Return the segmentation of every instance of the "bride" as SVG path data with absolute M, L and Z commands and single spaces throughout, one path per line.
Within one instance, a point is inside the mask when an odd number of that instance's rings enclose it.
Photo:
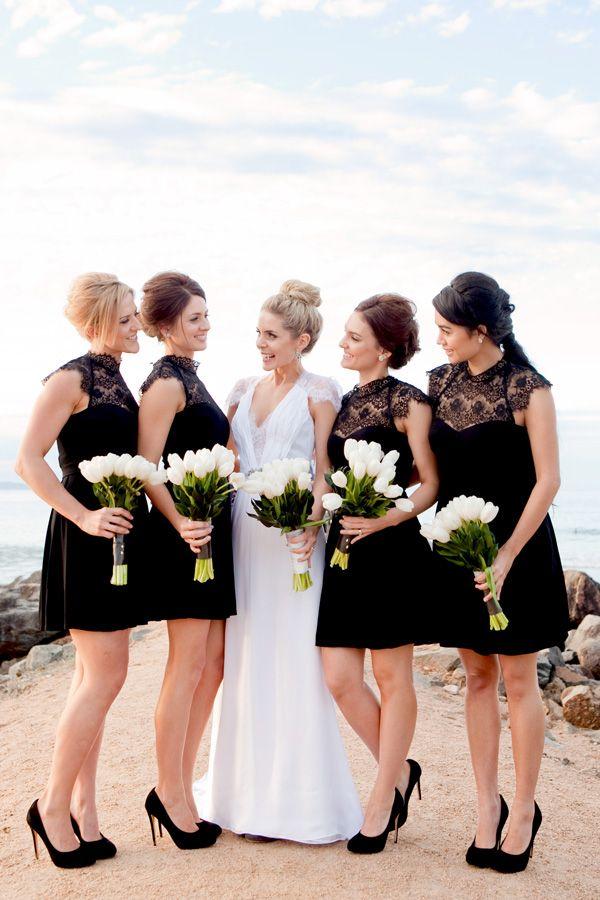
M 200 816 L 250 838 L 280 838 L 315 844 L 345 840 L 360 828 L 362 815 L 339 732 L 333 702 L 326 686 L 315 636 L 324 561 L 324 541 L 320 528 L 308 528 L 296 544 L 298 559 L 310 559 L 313 586 L 301 594 L 293 591 L 289 553 L 278 530 L 267 528 L 248 516 L 251 497 L 240 491 L 236 496 L 233 512 L 234 563 L 238 612 L 226 625 L 224 679 L 214 710 L 208 775 L 195 786 Z M 322 326 L 319 289 L 292 279 L 263 304 L 259 318 L 257 343 L 267 375 L 238 381 L 229 399 L 229 415 L 242 473 L 247 473 L 276 458 L 303 457 L 313 461 L 315 502 L 312 515 L 316 519 L 322 514 L 321 495 L 327 490 L 323 475 L 328 466 L 326 443 L 341 400 L 336 382 L 304 371 L 300 358 L 315 345 Z

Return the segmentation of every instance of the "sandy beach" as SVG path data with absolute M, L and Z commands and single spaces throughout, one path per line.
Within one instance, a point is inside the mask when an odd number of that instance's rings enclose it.
M 166 647 L 164 626 L 156 625 L 132 645 L 129 679 L 109 716 L 100 768 L 99 801 L 102 831 L 119 845 L 117 858 L 74 873 L 53 868 L 43 848 L 37 862 L 24 817 L 28 806 L 40 791 L 46 778 L 55 724 L 68 690 L 72 663 L 64 660 L 41 672 L 17 694 L 0 696 L 2 751 L 0 761 L 0 889 L 4 898 L 194 898 L 301 898 L 431 897 L 592 898 L 598 896 L 598 810 L 600 803 L 600 745 L 595 738 L 562 722 L 550 722 L 537 798 L 545 817 L 528 870 L 512 877 L 468 868 L 463 854 L 473 835 L 474 790 L 462 717 L 463 696 L 453 696 L 418 673 L 419 720 L 412 755 L 423 765 L 423 801 L 414 796 L 407 824 L 401 829 L 397 846 L 391 836 L 382 855 L 356 858 L 347 852 L 344 844 L 310 847 L 281 842 L 258 845 L 226 832 L 212 849 L 189 852 L 178 851 L 166 836 L 154 849 L 142 801 L 155 780 L 152 714 L 161 679 Z M 365 748 L 342 720 L 341 725 L 361 799 L 365 800 L 374 775 L 374 764 Z M 503 737 L 501 757 L 501 788 L 510 804 L 513 788 L 508 730 Z M 197 771 L 200 776 L 207 764 L 208 733 L 202 744 Z

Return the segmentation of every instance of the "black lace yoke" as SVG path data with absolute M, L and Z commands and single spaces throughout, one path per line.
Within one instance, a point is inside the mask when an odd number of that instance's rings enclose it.
M 498 363 L 477 375 L 471 374 L 467 362 L 443 365 L 430 372 L 429 393 L 433 403 L 435 416 L 457 431 L 488 422 L 514 422 L 514 411 L 527 409 L 532 392 L 538 388 L 550 388 L 552 383 L 534 370 L 516 365 L 502 358 Z
M 197 375 L 198 362 L 190 358 L 171 355 L 166 355 L 155 363 L 151 372 L 140 388 L 140 394 L 144 393 L 159 379 L 176 378 L 182 385 L 185 392 L 186 408 L 204 403 L 214 404 L 214 401 Z
M 406 419 L 411 401 L 429 404 L 429 398 L 417 388 L 390 376 L 388 376 L 354 388 L 343 397 L 342 406 L 334 423 L 333 434 L 339 437 L 346 438 L 352 436 L 363 429 L 373 427 L 395 428 L 394 418 Z
M 79 371 L 81 378 L 81 388 L 84 393 L 88 394 L 90 407 L 105 405 L 113 405 L 137 414 L 137 404 L 119 370 L 119 362 L 109 354 L 96 354 L 91 351 L 66 363 L 44 378 L 43 383 L 47 382 L 57 371 Z

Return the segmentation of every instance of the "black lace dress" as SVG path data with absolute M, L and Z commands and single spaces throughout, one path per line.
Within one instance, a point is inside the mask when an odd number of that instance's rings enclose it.
M 317 646 L 381 649 L 392 648 L 425 640 L 422 623 L 426 617 L 423 600 L 426 581 L 424 574 L 431 564 L 432 553 L 427 542 L 419 533 L 419 524 L 416 518 L 372 534 L 351 546 L 348 570 L 329 566 L 339 536 L 340 524 L 336 517 L 329 533 L 316 639 Z M 400 455 L 396 467 L 396 483 L 406 488 L 412 472 L 413 458 L 407 435 L 396 428 L 394 418 L 406 418 L 411 401 L 428 404 L 428 398 L 415 387 L 389 376 L 356 387 L 345 396 L 328 441 L 328 452 L 334 470 L 348 465 L 343 452 L 346 439 L 352 438 L 378 442 L 384 451 L 397 450 Z
M 231 509 L 229 503 L 213 522 L 212 549 L 215 579 L 202 584 L 194 580 L 195 554 L 169 522 L 155 507 L 150 511 L 150 553 L 154 563 L 149 600 L 150 618 L 157 620 L 185 618 L 210 619 L 225 619 L 236 613 L 232 550 Z M 140 389 L 145 393 L 158 378 L 175 378 L 183 385 L 186 401 L 185 408 L 174 417 L 163 451 L 163 462 L 168 466 L 167 456 L 177 452 L 182 458 L 186 451 L 212 447 L 216 442 L 226 447 L 229 436 L 229 422 L 196 374 L 197 363 L 186 357 L 166 356 L 155 363 L 151 373 Z
M 89 535 L 54 510 L 51 514 L 45 543 L 40 594 L 40 621 L 42 630 L 64 630 L 72 628 L 94 631 L 113 631 L 128 628 L 147 621 L 145 613 L 145 531 L 148 514 L 146 499 L 142 497 L 134 514 L 134 527 L 125 538 L 126 561 L 128 565 L 128 584 L 123 586 L 110 585 L 113 561 L 112 539 Z M 89 407 L 69 417 L 57 439 L 63 487 L 88 509 L 97 509 L 101 506 L 93 493 L 92 486 L 80 473 L 78 463 L 95 455 L 136 453 L 138 406 L 120 373 L 116 359 L 109 355 L 88 353 L 63 365 L 57 371 L 74 370 L 80 373 L 82 390 L 89 396 Z
M 550 388 L 550 383 L 534 370 L 520 367 L 503 359 L 481 374 L 471 376 L 467 362 L 441 366 L 430 373 L 430 394 L 435 408 L 430 438 L 440 473 L 439 509 L 460 494 L 479 496 L 499 506 L 499 515 L 490 525 L 500 547 L 510 537 L 537 481 L 527 428 L 515 424 L 513 412 L 527 408 L 532 392 L 539 388 Z M 445 560 L 436 553 L 436 567 L 439 573 L 437 635 L 442 645 L 471 649 L 481 654 L 523 654 L 554 646 L 562 646 L 569 626 L 565 585 L 557 544 L 550 519 L 548 515 L 516 558 L 503 586 L 500 603 L 510 622 L 505 631 L 490 631 L 488 614 L 480 591 L 474 588 L 472 573 Z

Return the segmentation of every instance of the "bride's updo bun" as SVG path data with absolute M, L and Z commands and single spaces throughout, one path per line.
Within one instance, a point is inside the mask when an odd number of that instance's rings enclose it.
M 319 288 L 306 282 L 291 279 L 284 282 L 277 293 L 267 299 L 261 308 L 281 317 L 284 327 L 296 338 L 305 333 L 309 335 L 310 341 L 303 353 L 309 352 L 314 346 L 321 332 L 323 321 L 321 313 L 317 309 L 322 302 Z

